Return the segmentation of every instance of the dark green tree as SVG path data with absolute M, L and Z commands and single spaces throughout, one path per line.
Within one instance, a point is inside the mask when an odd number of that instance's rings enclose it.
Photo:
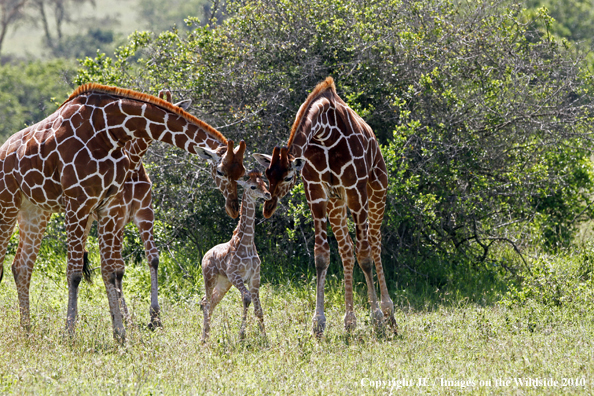
M 249 152 L 270 152 L 273 146 L 286 143 L 294 116 L 310 90 L 329 74 L 336 80 L 339 94 L 372 126 L 383 147 L 391 173 L 389 202 L 384 229 L 384 247 L 390 263 L 433 257 L 455 261 L 483 262 L 497 258 L 495 247 L 507 246 L 518 252 L 532 241 L 554 248 L 568 244 L 579 216 L 591 214 L 588 198 L 593 188 L 589 157 L 592 98 L 592 76 L 584 69 L 583 55 L 546 32 L 551 20 L 546 12 L 528 13 L 519 5 L 503 1 L 459 4 L 448 0 L 401 1 L 261 0 L 227 4 L 229 17 L 217 28 L 198 26 L 188 34 L 171 31 L 157 35 L 138 33 L 111 58 L 103 55 L 84 61 L 77 82 L 96 81 L 121 85 L 153 93 L 169 87 L 177 97 L 194 99 L 193 112 L 235 140 L 246 139 Z M 156 146 L 147 158 L 155 184 L 159 216 L 175 234 L 195 243 L 200 249 L 225 239 L 217 231 L 227 231 L 219 206 L 213 204 L 204 167 L 188 156 Z M 274 218 L 256 228 L 268 245 L 263 252 L 288 265 L 300 260 L 308 263 L 312 232 L 302 194 L 298 188 Z
M 9 136 L 24 128 L 40 121 L 56 110 L 59 104 L 66 99 L 73 87 L 70 83 L 75 75 L 76 63 L 63 60 L 54 60 L 47 62 L 38 61 L 29 63 L 7 64 L 0 67 L 0 113 L 0 144 L 4 142 Z

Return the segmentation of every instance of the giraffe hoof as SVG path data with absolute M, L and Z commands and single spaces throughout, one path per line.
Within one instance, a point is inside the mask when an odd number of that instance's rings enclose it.
M 372 316 L 372 320 L 374 327 L 379 328 L 383 328 L 385 324 L 385 319 L 384 315 L 381 310 L 378 309 L 373 312 Z
M 317 337 L 317 338 L 321 338 L 325 330 L 326 324 L 326 319 L 324 315 L 317 315 L 319 316 L 314 316 L 313 321 L 313 335 Z
M 345 325 L 345 330 L 349 332 L 354 330 L 356 327 L 356 318 L 354 312 L 347 312 L 345 315 L 344 321 Z
M 161 320 L 158 318 L 154 318 L 150 320 L 152 321 L 150 322 L 149 322 L 147 326 L 149 330 L 154 331 L 158 328 L 163 328 L 163 326 Z
M 29 333 L 31 330 L 31 326 L 30 322 L 26 321 L 25 322 L 21 322 L 21 326 L 26 333 Z
M 392 330 L 395 335 L 399 334 L 398 333 L 398 326 L 396 321 L 393 315 L 388 315 L 388 324 L 389 326 Z
M 393 316 L 394 314 L 394 306 L 393 302 L 390 298 L 386 298 L 386 299 L 381 301 L 381 308 L 385 316 Z
M 113 334 L 114 338 L 114 339 L 118 344 L 123 345 L 125 344 L 125 330 L 122 326 L 122 328 L 116 329 L 115 328 Z

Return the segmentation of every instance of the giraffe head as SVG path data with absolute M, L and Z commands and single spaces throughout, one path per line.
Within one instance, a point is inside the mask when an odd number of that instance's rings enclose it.
M 261 198 L 265 200 L 265 201 L 269 201 L 272 197 L 262 177 L 262 173 L 258 171 L 253 170 L 248 173 L 248 181 L 238 180 L 237 183 L 241 185 L 244 189 L 244 195 L 251 195 L 254 199 Z
M 239 207 L 236 181 L 245 174 L 245 169 L 243 165 L 243 158 L 246 146 L 245 142 L 241 141 L 238 147 L 234 151 L 234 142 L 231 140 L 227 140 L 227 147 L 223 146 L 214 151 L 203 148 L 198 148 L 198 154 L 202 157 L 208 160 L 211 164 L 211 174 L 217 186 L 221 191 L 225 197 L 226 201 L 225 207 L 226 211 L 230 217 L 235 218 L 239 215 Z M 158 96 L 171 103 L 172 101 L 172 93 L 168 90 L 160 90 Z M 187 99 L 173 104 L 187 111 L 192 103 L 191 99 Z
M 287 147 L 280 148 L 275 147 L 271 156 L 264 154 L 253 154 L 254 157 L 262 166 L 267 167 L 265 173 L 270 185 L 271 199 L 266 202 L 263 209 L 263 214 L 265 218 L 270 218 L 277 208 L 278 200 L 285 196 L 295 185 L 297 173 L 302 169 L 305 164 L 305 160 L 301 158 L 295 159 L 289 156 Z
M 237 182 L 245 173 L 245 169 L 243 163 L 243 159 L 246 145 L 243 140 L 239 143 L 238 147 L 234 149 L 234 142 L 231 140 L 227 140 L 227 146 L 222 146 L 213 151 L 206 148 L 197 148 L 198 154 L 203 158 L 208 160 L 211 166 L 211 174 L 217 186 L 223 194 L 226 200 L 225 207 L 227 214 L 233 218 L 237 218 L 239 214 L 239 206 L 237 188 Z

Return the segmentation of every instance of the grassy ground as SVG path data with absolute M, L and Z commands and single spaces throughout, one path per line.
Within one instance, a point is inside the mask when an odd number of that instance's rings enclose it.
M 137 325 L 128 327 L 126 345 L 120 346 L 113 342 L 104 286 L 98 278 L 93 285 L 83 284 L 79 301 L 79 319 L 76 337 L 72 339 L 63 334 L 67 292 L 63 276 L 44 276 L 43 261 L 34 275 L 31 300 L 34 327 L 28 335 L 19 326 L 16 292 L 9 265 L 5 265 L 6 276 L 0 288 L 0 326 L 3 330 L 0 352 L 0 393 L 25 394 L 329 394 L 389 394 L 399 392 L 406 394 L 455 394 L 470 391 L 474 394 L 591 394 L 594 377 L 594 307 L 591 281 L 583 276 L 584 260 L 570 261 L 541 259 L 533 269 L 533 277 L 501 297 L 498 302 L 453 296 L 452 290 L 435 290 L 413 303 L 404 290 L 395 290 L 399 336 L 377 334 L 370 324 L 364 288 L 358 287 L 356 312 L 358 327 L 350 336 L 343 329 L 343 291 L 338 280 L 331 280 L 327 288 L 327 330 L 323 339 L 317 340 L 309 334 L 315 298 L 312 280 L 284 285 L 265 285 L 261 291 L 268 337 L 260 336 L 252 312 L 246 340 L 238 339 L 241 305 L 238 291 L 232 289 L 214 313 L 211 340 L 203 346 L 200 342 L 202 316 L 197 303 L 201 296 L 201 280 L 197 279 L 189 292 L 164 285 L 162 301 L 164 328 L 155 332 L 145 330 L 148 317 L 148 271 L 141 265 L 128 267 L 125 279 L 126 295 Z

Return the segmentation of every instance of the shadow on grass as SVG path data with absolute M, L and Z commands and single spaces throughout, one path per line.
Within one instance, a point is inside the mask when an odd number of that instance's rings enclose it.
M 489 306 L 499 301 L 511 285 L 518 282 L 518 277 L 496 262 L 479 266 L 464 262 L 458 263 L 439 260 L 428 260 L 414 264 L 398 265 L 384 260 L 384 269 L 388 290 L 396 308 L 407 311 L 431 311 L 444 306 L 457 306 L 468 303 Z M 276 290 L 287 288 L 306 299 L 311 310 L 315 309 L 316 289 L 315 267 L 308 263 L 287 263 L 285 258 L 267 258 L 262 258 L 262 280 Z M 343 268 L 339 258 L 334 255 L 329 266 L 325 286 L 325 305 L 344 304 Z M 368 305 L 368 295 L 367 286 L 362 270 L 356 265 L 353 275 L 353 285 L 355 304 Z M 380 298 L 377 276 L 374 270 L 374 282 L 378 299 Z

